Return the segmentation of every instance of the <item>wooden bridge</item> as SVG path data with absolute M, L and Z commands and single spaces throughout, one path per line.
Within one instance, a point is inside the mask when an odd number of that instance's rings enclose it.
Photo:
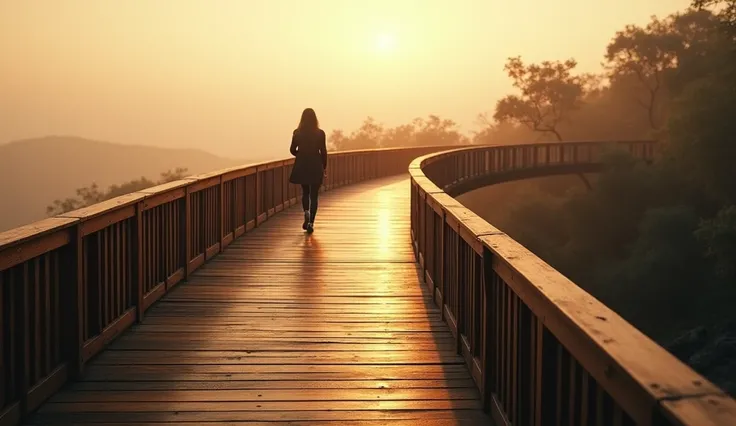
M 639 158 L 653 160 L 655 151 L 652 141 L 561 143 L 514 146 L 428 147 L 332 153 L 314 235 L 302 233 L 298 193 L 287 181 L 293 159 L 250 165 L 201 175 L 138 192 L 0 234 L 0 425 L 33 424 L 307 424 L 362 425 L 385 424 L 412 425 L 736 425 L 735 401 L 502 232 L 465 208 L 451 196 L 485 185 L 534 176 L 595 171 L 606 147 L 626 149 Z

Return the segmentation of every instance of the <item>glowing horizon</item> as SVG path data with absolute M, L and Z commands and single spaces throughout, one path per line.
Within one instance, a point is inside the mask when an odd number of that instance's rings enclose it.
M 391 127 L 434 114 L 457 121 L 465 132 L 474 129 L 477 114 L 491 111 L 497 99 L 513 90 L 502 68 L 508 56 L 521 55 L 526 62 L 577 58 L 580 71 L 599 71 L 606 43 L 628 23 L 645 24 L 653 13 L 661 17 L 685 8 L 690 0 L 619 1 L 593 5 L 582 0 L 569 0 L 555 5 L 539 0 L 508 4 L 495 0 L 468 0 L 452 4 L 441 0 L 377 0 L 366 4 L 341 0 L 286 0 L 270 2 L 223 0 L 214 3 L 201 0 L 133 0 L 126 2 L 71 0 L 63 2 L 0 2 L 0 143 L 18 139 L 62 134 L 129 144 L 200 148 L 222 156 L 245 157 L 257 151 L 256 157 L 281 156 L 288 148 L 288 138 L 303 107 L 314 107 L 328 134 L 335 127 L 351 132 L 369 115 Z

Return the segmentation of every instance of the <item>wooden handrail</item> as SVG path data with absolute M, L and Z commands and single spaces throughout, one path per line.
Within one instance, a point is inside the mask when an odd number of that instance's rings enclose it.
M 723 391 L 681 362 L 618 315 L 504 233 L 470 211 L 446 192 L 461 187 L 463 191 L 476 187 L 462 182 L 488 182 L 499 176 L 526 177 L 523 172 L 567 170 L 599 163 L 601 154 L 610 146 L 626 149 L 636 157 L 649 161 L 656 157 L 656 145 L 651 141 L 625 141 L 621 142 L 569 142 L 506 146 L 485 146 L 451 150 L 418 158 L 409 167 L 412 183 L 412 205 L 411 220 L 413 245 L 425 279 L 456 339 L 458 352 L 464 356 L 487 406 L 497 424 L 530 425 L 590 424 L 623 425 L 676 425 L 685 426 L 736 425 L 736 402 Z
M 0 233 L 0 414 L 0 426 L 17 424 L 71 378 L 83 373 L 85 364 L 128 327 L 142 319 L 150 306 L 200 266 L 223 250 L 236 238 L 286 208 L 299 202 L 302 190 L 287 182 L 294 160 L 290 158 L 224 169 L 195 176 L 125 195 L 55 217 Z M 405 172 L 410 162 L 418 156 L 449 147 L 412 147 L 329 153 L 328 174 L 323 189 L 328 190 L 347 184 Z

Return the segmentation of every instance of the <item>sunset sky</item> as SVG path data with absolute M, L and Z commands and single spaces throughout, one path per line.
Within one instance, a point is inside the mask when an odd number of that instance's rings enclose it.
M 335 128 L 354 130 L 368 114 L 388 125 L 397 125 L 433 113 L 457 121 L 466 132 L 474 129 L 477 113 L 492 111 L 495 101 L 512 90 L 502 68 L 508 56 L 521 55 L 525 61 L 577 58 L 581 71 L 598 71 L 607 42 L 628 23 L 645 24 L 653 14 L 661 16 L 686 8 L 690 0 L 364 0 L 0 0 L 0 144 L 15 139 L 63 134 L 129 144 L 200 148 L 226 157 L 255 158 L 287 156 L 291 132 L 303 107 L 314 107 L 327 133 Z

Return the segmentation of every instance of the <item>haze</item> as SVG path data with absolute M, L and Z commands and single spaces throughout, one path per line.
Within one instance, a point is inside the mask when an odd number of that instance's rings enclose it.
M 433 113 L 457 121 L 465 131 L 472 130 L 478 113 L 492 110 L 496 100 L 513 90 L 502 68 L 508 56 L 520 55 L 528 62 L 576 57 L 580 71 L 598 71 L 606 43 L 627 24 L 646 24 L 652 14 L 663 16 L 688 6 L 689 0 L 546 1 L 448 0 L 301 0 L 241 1 L 130 0 L 125 2 L 92 0 L 32 1 L 0 0 L 0 142 L 49 135 L 71 135 L 126 144 L 200 148 L 222 156 L 238 158 L 264 158 L 288 155 L 289 136 L 303 107 L 315 108 L 328 134 L 334 128 L 353 130 L 369 115 L 390 126 L 399 124 Z

